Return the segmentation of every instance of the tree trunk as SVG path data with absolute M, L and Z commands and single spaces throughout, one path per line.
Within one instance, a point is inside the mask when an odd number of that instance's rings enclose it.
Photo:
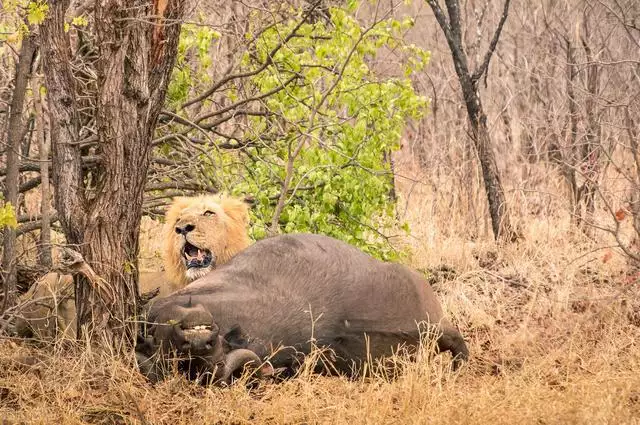
M 8 126 L 6 158 L 7 170 L 5 181 L 5 190 L 4 194 L 5 202 L 10 203 L 17 209 L 19 186 L 20 147 L 23 130 L 23 109 L 27 85 L 30 74 L 30 67 L 35 50 L 35 46 L 32 33 L 23 39 L 16 70 L 13 94 L 10 106 L 10 113 Z M 17 279 L 16 275 L 15 252 L 16 230 L 8 226 L 4 230 L 2 265 L 2 276 L 5 297 L 3 303 L 3 310 L 7 305 L 12 305 L 15 297 Z
M 95 68 L 97 86 L 95 116 L 101 165 L 94 179 L 96 186 L 91 192 L 85 191 L 78 140 L 78 113 L 73 95 L 75 91 L 74 78 L 69 64 L 70 48 L 68 35 L 64 30 L 64 18 L 70 1 L 50 1 L 49 15 L 42 27 L 44 67 L 49 96 L 51 128 L 53 147 L 53 173 L 56 207 L 68 242 L 77 245 L 85 260 L 104 281 L 98 286 L 81 276 L 76 280 L 76 300 L 78 315 L 78 336 L 104 335 L 117 346 L 123 342 L 125 347 L 134 342 L 138 294 L 137 260 L 139 248 L 139 228 L 142 212 L 143 192 L 150 160 L 151 140 L 162 105 L 175 59 L 184 6 L 181 0 L 151 1 L 98 0 L 95 5 L 95 32 L 98 57 Z
M 51 235 L 50 216 L 51 218 L 50 203 L 51 195 L 49 177 L 49 163 L 50 141 L 45 131 L 45 120 L 41 92 L 42 78 L 34 78 L 32 81 L 32 88 L 36 117 L 36 133 L 38 141 L 39 151 L 41 184 L 40 188 L 41 198 L 41 218 L 40 241 L 38 249 L 38 258 L 40 265 L 48 269 L 52 268 L 51 241 Z
M 487 118 L 482 106 L 477 87 L 469 76 L 463 74 L 459 79 L 465 101 L 467 113 L 471 130 L 471 134 L 481 167 L 485 189 L 487 197 L 493 233 L 496 239 L 511 240 L 517 237 L 511 226 L 506 200 L 494 154 L 487 124 Z
M 492 147 L 491 141 L 486 123 L 486 116 L 482 110 L 480 110 L 480 119 L 476 121 L 471 121 L 471 132 L 482 169 L 483 179 L 489 207 L 493 233 L 497 239 L 513 240 L 516 236 L 512 229 L 507 208 L 507 204 L 500 178 L 499 172 Z
M 454 66 L 462 91 L 471 129 L 471 135 L 476 148 L 481 166 L 491 219 L 493 232 L 496 239 L 514 241 L 519 235 L 511 225 L 509 213 L 497 166 L 487 125 L 487 118 L 482 106 L 478 85 L 481 78 L 486 74 L 491 57 L 494 51 L 507 16 L 510 0 L 505 0 L 503 11 L 500 21 L 494 33 L 487 51 L 475 71 L 471 72 L 468 63 L 468 59 L 463 46 L 459 4 L 458 0 L 445 0 L 448 18 L 437 0 L 426 0 L 434 13 L 439 25 L 443 31 L 451 52 Z
M 563 158 L 563 174 L 568 182 L 571 193 L 570 200 L 570 209 L 572 213 L 571 221 L 577 226 L 581 224 L 580 201 L 581 195 L 577 182 L 575 165 L 580 157 L 580 150 L 577 143 L 578 127 L 578 105 L 574 89 L 575 82 L 577 75 L 577 66 L 575 62 L 575 49 L 571 42 L 567 37 L 565 40 L 567 59 L 566 80 L 566 84 L 569 112 L 569 146 L 571 154 L 570 158 Z

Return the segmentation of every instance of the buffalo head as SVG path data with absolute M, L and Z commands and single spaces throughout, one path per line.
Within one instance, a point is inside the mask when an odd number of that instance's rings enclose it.
M 136 356 L 141 372 L 154 383 L 163 379 L 168 369 L 166 361 L 172 357 L 178 361 L 178 370 L 192 379 L 198 377 L 206 382 L 229 383 L 234 374 L 248 367 L 256 369 L 259 377 L 270 372 L 270 366 L 259 368 L 262 362 L 254 352 L 246 348 L 246 342 L 239 327 L 233 328 L 223 336 L 210 313 L 201 304 L 193 305 L 190 302 L 184 306 L 173 304 L 162 310 L 149 330 L 148 336 L 140 337 L 136 349 Z

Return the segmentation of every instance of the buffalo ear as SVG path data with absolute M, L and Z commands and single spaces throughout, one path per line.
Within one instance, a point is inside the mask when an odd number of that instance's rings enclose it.
M 281 372 L 285 370 L 285 368 L 283 368 L 275 369 L 269 362 L 265 362 L 260 368 L 260 372 L 259 372 L 261 377 L 269 377 L 274 376 Z
M 234 325 L 223 337 L 225 341 L 229 346 L 231 350 L 242 348 L 248 348 L 248 340 L 246 336 L 243 332 L 239 325 Z
M 135 348 L 135 352 L 142 354 L 148 357 L 151 357 L 155 351 L 156 348 L 154 344 L 154 338 L 150 335 L 146 336 L 138 335 L 136 344 Z

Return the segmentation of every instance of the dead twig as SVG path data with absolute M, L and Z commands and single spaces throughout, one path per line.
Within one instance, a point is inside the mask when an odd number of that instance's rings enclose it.
M 88 264 L 80 253 L 67 247 L 63 247 L 60 263 L 54 270 L 64 274 L 70 274 L 74 275 L 79 274 L 85 276 L 88 281 L 104 302 L 111 306 L 117 299 L 114 292 L 108 283 L 94 271 L 92 267 Z

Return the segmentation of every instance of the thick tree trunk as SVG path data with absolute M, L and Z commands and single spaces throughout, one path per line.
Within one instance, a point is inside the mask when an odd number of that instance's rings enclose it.
M 5 189 L 4 196 L 5 202 L 10 203 L 16 208 L 18 199 L 19 187 L 20 146 L 23 133 L 23 109 L 27 85 L 29 80 L 31 63 L 35 50 L 35 46 L 32 33 L 23 39 L 15 76 L 13 93 L 11 102 L 7 136 L 7 144 L 6 157 L 7 171 L 5 181 Z M 2 277 L 5 297 L 3 303 L 3 308 L 14 303 L 17 279 L 16 275 L 15 252 L 16 230 L 7 226 L 4 231 L 2 265 Z
M 127 346 L 134 340 L 138 298 L 137 279 L 138 239 L 144 188 L 150 160 L 151 139 L 164 98 L 175 59 L 184 6 L 181 0 L 151 1 L 98 0 L 95 5 L 95 29 L 98 58 L 97 65 L 96 124 L 101 167 L 98 175 L 93 177 L 98 186 L 90 194 L 84 192 L 80 153 L 77 143 L 78 133 L 78 115 L 73 96 L 74 82 L 69 63 L 70 50 L 68 36 L 64 31 L 64 16 L 70 1 L 50 1 L 49 15 L 42 28 L 45 72 L 49 94 L 53 147 L 53 170 L 56 205 L 68 242 L 77 245 L 84 258 L 104 282 L 98 286 L 83 278 L 78 278 L 76 288 L 79 334 L 104 335 L 116 345 L 122 342 Z

